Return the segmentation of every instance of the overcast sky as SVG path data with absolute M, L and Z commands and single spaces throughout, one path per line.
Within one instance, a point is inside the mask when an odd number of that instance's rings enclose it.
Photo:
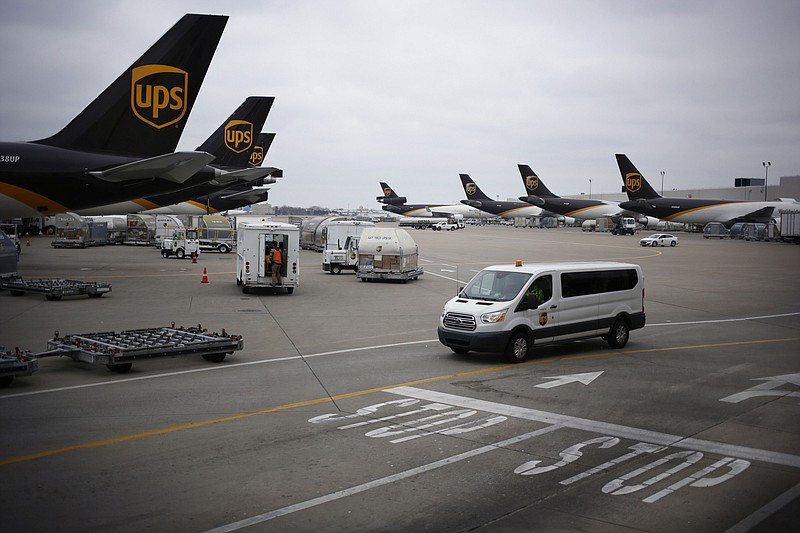
M 266 161 L 284 169 L 285 177 L 272 187 L 270 201 L 277 205 L 378 208 L 379 181 L 387 181 L 411 202 L 454 203 L 463 198 L 458 173 L 469 173 L 486 193 L 503 199 L 524 194 L 516 164 L 528 163 L 556 194 L 588 193 L 590 178 L 593 193 L 619 192 L 622 181 L 613 154 L 625 153 L 658 190 L 663 170 L 666 189 L 732 186 L 734 177 L 764 177 L 763 161 L 771 161 L 769 181 L 800 173 L 800 4 L 797 0 L 723 1 L 564 0 L 422 1 L 415 0 L 287 1 L 17 1 L 0 0 L 0 141 L 34 140 L 56 133 L 187 12 L 230 15 L 227 25 L 178 149 L 191 150 L 203 142 L 248 95 L 271 95 L 277 98 L 263 130 L 278 133 Z

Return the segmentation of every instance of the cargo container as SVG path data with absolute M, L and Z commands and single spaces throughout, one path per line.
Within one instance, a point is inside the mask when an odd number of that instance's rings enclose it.
M 800 244 L 800 212 L 784 211 L 780 211 L 780 239 L 787 242 L 792 242 L 796 244 Z
M 401 228 L 392 228 L 372 227 L 364 230 L 359 241 L 357 278 L 366 281 L 376 279 L 398 280 L 404 283 L 410 279 L 415 280 L 424 273 L 418 262 L 418 246 L 414 240 L 407 231 Z
M 155 237 L 155 218 L 153 215 L 141 214 L 127 214 L 127 232 L 124 244 L 133 245 L 152 245 Z
M 88 223 L 75 213 L 65 213 L 56 215 L 56 227 L 55 236 L 50 246 L 61 248 L 65 248 L 69 247 L 78 248 L 84 248 L 90 244 Z

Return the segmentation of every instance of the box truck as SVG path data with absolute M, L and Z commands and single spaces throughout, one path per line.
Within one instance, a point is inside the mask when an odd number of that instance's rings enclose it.
M 242 293 L 248 293 L 252 288 L 273 287 L 270 259 L 270 252 L 276 247 L 281 251 L 282 261 L 280 272 L 281 281 L 276 287 L 285 289 L 289 294 L 293 293 L 295 287 L 299 286 L 299 239 L 300 229 L 295 225 L 273 222 L 240 222 L 237 227 L 237 255 L 236 284 L 242 287 Z

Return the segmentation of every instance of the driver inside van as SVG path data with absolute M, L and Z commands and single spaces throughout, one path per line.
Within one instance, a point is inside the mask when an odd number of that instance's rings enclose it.
M 532 282 L 529 288 L 526 292 L 526 296 L 530 298 L 532 297 L 531 306 L 535 308 L 547 301 L 552 297 L 552 279 L 551 275 L 545 275 L 538 278 Z

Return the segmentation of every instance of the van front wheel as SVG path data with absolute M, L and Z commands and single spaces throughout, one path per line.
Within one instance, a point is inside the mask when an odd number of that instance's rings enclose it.
M 606 339 L 610 347 L 618 349 L 623 348 L 627 343 L 629 339 L 629 327 L 626 321 L 622 319 L 618 319 L 612 326 Z
M 530 348 L 528 337 L 524 332 L 518 332 L 513 334 L 507 346 L 505 355 L 506 355 L 508 361 L 512 363 L 522 363 L 526 358 Z

